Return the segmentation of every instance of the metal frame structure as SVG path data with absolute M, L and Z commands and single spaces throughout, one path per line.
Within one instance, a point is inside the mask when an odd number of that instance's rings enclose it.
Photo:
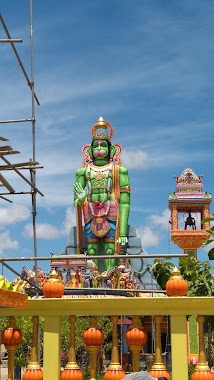
M 16 154 L 21 152 L 15 150 L 10 146 L 0 146 L 0 158 L 7 164 L 0 166 L 0 171 L 8 170 L 12 170 L 24 180 L 30 187 L 30 191 L 16 192 L 12 185 L 6 180 L 4 176 L 0 173 L 0 178 L 1 186 L 4 186 L 9 192 L 0 192 L 0 198 L 11 203 L 13 202 L 5 196 L 9 195 L 24 194 L 31 194 L 32 213 L 33 233 L 34 256 L 35 260 L 37 257 L 37 246 L 36 223 L 36 217 L 37 213 L 36 208 L 36 196 L 38 192 L 42 196 L 44 196 L 40 190 L 36 186 L 36 169 L 42 168 L 36 160 L 36 139 L 35 132 L 36 130 L 35 125 L 36 121 L 35 116 L 35 102 L 40 105 L 39 101 L 35 93 L 34 86 L 34 59 L 33 36 L 33 0 L 30 0 L 30 51 L 31 73 L 31 78 L 29 78 L 20 57 L 14 44 L 23 42 L 22 40 L 12 38 L 3 19 L 2 15 L 0 15 L 0 21 L 8 39 L 0 39 L 0 42 L 10 44 L 29 87 L 31 91 L 32 101 L 31 118 L 12 120 L 8 120 L 0 121 L 0 124 L 16 123 L 23 122 L 30 122 L 32 127 L 32 158 L 27 162 L 12 164 L 9 160 L 5 158 L 5 155 Z M 30 181 L 19 171 L 28 169 L 30 173 Z M 37 270 L 37 259 L 35 261 L 35 270 L 36 284 L 38 283 Z M 0 136 L 0 141 L 8 141 L 8 139 Z

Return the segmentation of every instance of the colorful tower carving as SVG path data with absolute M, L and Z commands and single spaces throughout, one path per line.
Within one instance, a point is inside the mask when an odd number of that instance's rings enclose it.
M 203 219 L 210 217 L 210 205 L 212 198 L 211 193 L 203 192 L 202 175 L 198 176 L 196 174 L 192 169 L 188 168 L 181 173 L 180 177 L 175 176 L 176 185 L 176 189 L 174 193 L 169 195 L 169 208 L 171 211 L 171 240 L 178 246 L 183 249 L 185 254 L 193 253 L 197 259 L 197 250 L 207 238 L 206 230 L 210 228 L 209 222 L 203 223 Z
M 212 198 L 211 193 L 203 192 L 202 175 L 198 176 L 196 174 L 192 169 L 188 168 L 181 173 L 180 177 L 175 176 L 176 185 L 176 189 L 174 193 L 169 195 L 169 208 L 171 211 L 171 240 L 183 250 L 185 254 L 193 254 L 197 260 L 197 250 L 201 247 L 203 242 L 207 239 L 207 235 L 206 230 L 210 229 L 210 222 L 203 223 L 203 219 L 210 217 L 210 205 Z M 191 316 L 187 322 L 188 342 L 187 350 L 188 354 L 188 360 L 197 363 L 199 349 L 197 339 L 197 325 L 196 316 Z

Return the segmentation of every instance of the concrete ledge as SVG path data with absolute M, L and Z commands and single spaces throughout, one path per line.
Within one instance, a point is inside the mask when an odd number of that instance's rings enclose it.
M 17 307 L 11 307 L 7 309 L 1 308 L 1 316 L 32 316 L 34 315 L 47 316 L 78 315 L 95 315 L 99 316 L 104 315 L 108 316 L 111 315 L 168 315 L 172 316 L 187 315 L 214 315 L 214 297 L 160 297 L 142 298 L 138 297 L 128 298 L 108 298 L 104 296 L 97 299 L 76 298 L 48 299 L 29 299 L 27 307 L 23 309 L 17 309 Z

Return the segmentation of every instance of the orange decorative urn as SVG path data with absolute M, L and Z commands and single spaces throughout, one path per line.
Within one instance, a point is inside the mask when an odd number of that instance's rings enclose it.
M 96 374 L 97 358 L 97 354 L 100 348 L 104 341 L 104 335 L 101 329 L 97 324 L 97 318 L 93 316 L 93 317 L 90 318 L 90 326 L 84 331 L 83 336 L 83 340 L 86 345 L 87 350 L 89 351 L 90 361 L 90 380 L 96 380 Z
M 1 341 L 5 346 L 5 347 L 8 352 L 8 379 L 10 380 L 14 380 L 14 368 L 15 352 L 17 349 L 22 340 L 22 333 L 20 329 L 16 326 L 16 321 L 15 317 L 10 317 L 9 320 L 9 326 L 4 329 L 1 334 Z
M 137 315 L 132 318 L 132 323 L 129 327 L 125 335 L 125 338 L 128 345 L 132 353 L 132 366 L 133 372 L 138 372 L 139 370 L 140 353 L 144 344 L 146 343 L 147 339 L 147 334 L 145 330 L 143 328 L 141 324 L 140 319 Z
M 186 296 L 188 291 L 188 284 L 186 280 L 180 275 L 180 270 L 176 267 L 174 267 L 171 277 L 169 279 L 166 284 L 166 291 L 168 296 Z
M 43 288 L 43 293 L 46 298 L 60 298 L 63 296 L 64 292 L 64 286 L 60 280 L 55 270 L 53 270 L 50 274 L 50 278 L 44 283 Z

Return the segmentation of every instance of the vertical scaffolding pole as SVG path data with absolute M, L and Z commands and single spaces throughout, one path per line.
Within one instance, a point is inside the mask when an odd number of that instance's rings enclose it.
M 30 0 L 30 45 L 31 67 L 31 84 L 32 106 L 32 142 L 33 160 L 35 163 L 36 157 L 35 134 L 35 104 L 34 81 L 34 59 L 33 36 L 33 0 Z M 36 172 L 32 167 L 31 172 L 31 181 L 32 183 L 35 187 L 31 187 L 32 195 L 32 208 L 33 230 L 33 234 L 34 254 L 35 259 L 37 256 L 37 247 L 36 224 L 36 217 L 37 213 L 36 208 L 36 198 L 37 190 L 34 188 L 36 187 Z M 37 261 L 36 259 L 34 264 L 35 268 L 35 278 L 36 284 L 38 287 L 38 266 Z
M 31 84 L 32 106 L 32 148 L 33 162 L 37 161 L 36 160 L 35 127 L 35 107 L 34 76 L 34 57 L 33 34 L 33 0 L 30 0 L 30 38 L 31 72 Z M 31 181 L 35 188 L 32 187 L 32 211 L 33 233 L 34 254 L 35 262 L 34 260 L 35 274 L 35 278 L 36 286 L 38 287 L 38 261 L 36 260 L 37 256 L 37 244 L 36 221 L 36 217 L 37 213 L 36 206 L 36 197 L 37 193 L 36 184 L 36 170 L 32 168 L 30 172 L 31 174 Z M 38 326 L 37 345 L 38 343 L 37 351 L 38 361 L 40 364 L 40 326 Z M 38 289 L 36 291 L 36 297 L 39 297 Z

